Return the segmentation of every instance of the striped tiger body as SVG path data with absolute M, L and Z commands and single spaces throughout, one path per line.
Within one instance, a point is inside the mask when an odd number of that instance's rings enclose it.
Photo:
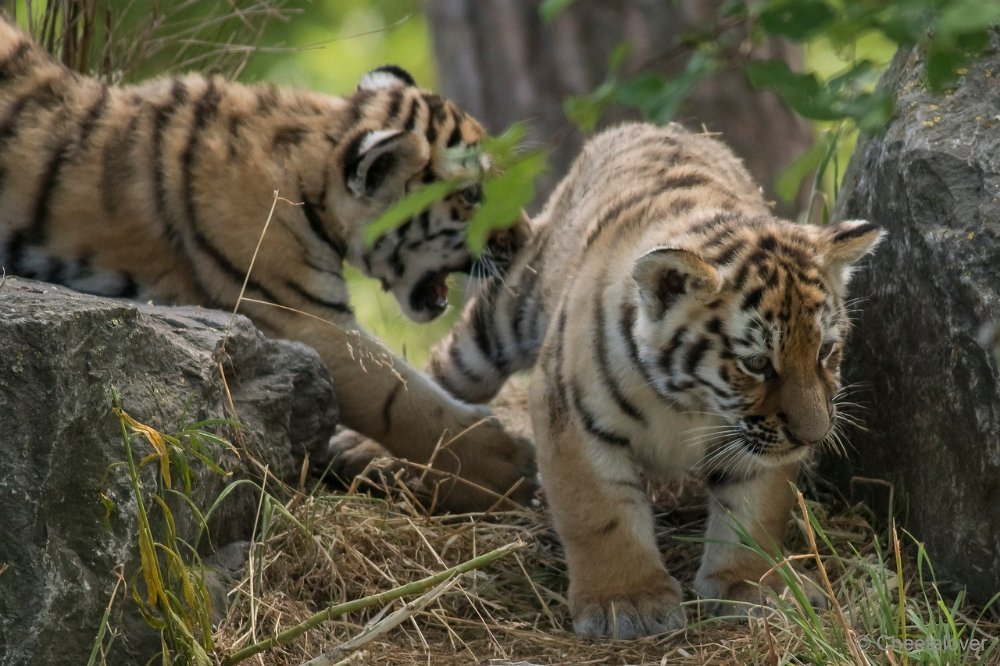
M 92 293 L 230 309 L 237 300 L 276 192 L 297 205 L 278 204 L 248 280 L 241 310 L 269 335 L 303 341 L 320 351 L 335 380 L 343 424 L 383 442 L 396 455 L 427 463 L 444 433 L 465 433 L 434 464 L 443 472 L 457 472 L 485 489 L 502 493 L 533 469 L 532 450 L 491 422 L 473 428 L 489 411 L 456 400 L 366 335 L 353 316 L 342 266 L 348 260 L 392 292 L 406 316 L 426 322 L 445 310 L 448 273 L 469 270 L 473 262 L 464 240 L 466 222 L 479 204 L 478 164 L 464 164 L 448 148 L 472 148 L 484 136 L 483 128 L 449 101 L 417 87 L 406 71 L 388 65 L 366 75 L 353 95 L 341 98 L 265 85 L 245 85 L 196 74 L 159 79 L 132 86 L 111 86 L 67 70 L 17 29 L 0 20 L 0 264 L 6 272 L 59 283 Z M 457 175 L 469 177 L 469 187 L 444 199 L 368 246 L 364 243 L 364 226 L 405 193 L 426 183 Z M 462 510 L 491 505 L 495 496 L 455 482 L 446 505 Z M 520 234 L 516 229 L 493 239 L 491 247 L 508 250 Z M 522 499 L 530 493 L 529 482 L 514 497 Z
M 711 498 L 705 549 L 694 587 L 706 599 L 758 601 L 754 583 L 769 569 L 764 561 L 737 545 L 730 515 L 765 548 L 781 547 L 792 498 L 789 488 L 801 461 L 822 444 L 836 444 L 838 373 L 848 320 L 843 299 L 852 264 L 874 247 L 882 232 L 868 222 L 852 221 L 821 228 L 776 219 L 739 160 L 720 142 L 673 125 L 663 128 L 630 123 L 593 138 L 534 223 L 533 238 L 503 278 L 493 278 L 466 308 L 461 322 L 432 354 L 431 372 L 451 393 L 469 400 L 488 400 L 511 372 L 533 366 L 530 405 L 542 481 L 568 559 L 571 610 L 578 633 L 626 638 L 682 627 L 681 588 L 661 562 L 642 475 L 699 475 L 707 481 Z M 715 610 L 731 610 L 730 604 L 714 603 Z

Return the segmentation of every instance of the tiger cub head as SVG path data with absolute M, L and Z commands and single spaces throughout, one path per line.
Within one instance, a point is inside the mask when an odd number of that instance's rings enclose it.
M 475 149 L 485 134 L 484 128 L 450 101 L 438 95 L 418 88 L 410 74 L 391 64 L 374 70 L 363 76 L 353 100 L 354 107 L 363 109 L 362 118 L 341 153 L 342 174 L 350 212 L 339 217 L 370 222 L 397 200 L 423 185 L 446 179 L 467 180 L 467 184 L 380 237 L 371 248 L 364 243 L 364 223 L 353 229 L 349 257 L 365 274 L 379 280 L 384 290 L 392 293 L 409 319 L 421 322 L 430 321 L 447 309 L 447 277 L 450 273 L 503 268 L 521 244 L 529 222 L 523 212 L 514 227 L 493 234 L 479 259 L 472 256 L 466 242 L 466 225 L 482 201 L 481 177 L 491 168 L 487 157 Z
M 705 220 L 729 228 L 696 250 L 679 247 L 654 247 L 637 258 L 633 271 L 640 302 L 635 330 L 641 361 L 655 390 L 683 410 L 715 414 L 725 423 L 700 441 L 706 442 L 708 459 L 731 467 L 741 461 L 778 465 L 801 459 L 819 444 L 840 445 L 837 431 L 840 367 L 849 322 L 844 293 L 853 264 L 876 246 L 884 232 L 865 221 L 849 221 L 825 227 L 798 225 L 771 218 L 758 218 L 729 226 L 725 220 Z

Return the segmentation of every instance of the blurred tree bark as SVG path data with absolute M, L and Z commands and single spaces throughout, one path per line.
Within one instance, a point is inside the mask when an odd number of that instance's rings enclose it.
M 536 210 L 579 152 L 584 137 L 563 113 L 563 98 L 590 93 L 606 79 L 609 55 L 618 44 L 626 41 L 630 48 L 622 72 L 649 70 L 673 76 L 683 69 L 688 52 L 676 46 L 678 38 L 696 28 L 710 27 L 719 0 L 620 0 L 576 0 L 549 24 L 540 17 L 538 0 L 434 0 L 426 4 L 442 90 L 495 133 L 520 120 L 530 123 L 532 140 L 551 146 L 551 171 L 540 179 Z M 742 71 L 718 71 L 696 88 L 675 119 L 693 129 L 704 127 L 722 135 L 773 199 L 775 178 L 812 143 L 812 127 L 785 107 L 774 95 L 751 90 Z M 795 68 L 802 55 L 788 44 L 770 42 L 745 54 L 755 58 L 783 58 Z M 603 117 L 602 126 L 639 116 L 633 111 L 614 107 Z M 778 211 L 790 217 L 798 214 L 805 192 L 796 203 L 779 203 Z

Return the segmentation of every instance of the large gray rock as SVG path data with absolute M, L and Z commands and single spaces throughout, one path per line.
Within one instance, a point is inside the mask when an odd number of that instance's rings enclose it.
M 118 422 L 111 410 L 111 388 L 119 393 L 123 409 L 139 421 L 171 433 L 196 420 L 226 417 L 224 392 L 215 356 L 230 321 L 229 314 L 196 308 L 158 307 L 86 296 L 47 284 L 8 278 L 0 290 L 0 563 L 0 629 L 0 664 L 85 664 L 113 588 L 115 564 L 124 563 L 127 580 L 142 590 L 141 578 L 133 579 L 138 566 L 135 501 L 123 464 L 125 455 Z M 237 317 L 225 345 L 226 378 L 239 420 L 244 424 L 236 438 L 244 449 L 237 455 L 218 446 L 209 451 L 233 475 L 226 480 L 196 463 L 191 498 L 204 509 L 219 496 L 225 482 L 260 473 L 248 467 L 248 451 L 280 477 L 296 478 L 304 451 L 324 452 L 337 418 L 330 377 L 318 354 L 301 344 L 265 339 L 244 317 Z M 112 624 L 126 632 L 111 663 L 145 663 L 158 649 L 158 640 L 139 626 L 130 594 L 119 597 Z M 248 489 L 225 500 L 212 526 L 211 540 L 217 545 L 248 536 L 253 524 L 255 497 Z M 195 525 L 179 502 L 174 506 L 181 538 L 192 539 Z M 155 466 L 149 465 L 141 474 L 145 489 L 155 488 Z M 137 459 L 152 451 L 142 439 L 132 443 Z M 112 500 L 114 509 L 106 516 L 101 493 Z M 225 427 L 218 434 L 232 436 Z
M 939 577 L 967 586 L 970 597 L 983 603 L 1000 588 L 1000 380 L 995 362 L 975 338 L 981 322 L 1000 319 L 1000 52 L 995 39 L 991 53 L 969 69 L 953 90 L 935 96 L 919 81 L 924 65 L 919 52 L 899 54 L 882 83 L 898 93 L 897 113 L 884 136 L 862 142 L 847 171 L 838 218 L 866 218 L 887 228 L 890 236 L 851 283 L 854 295 L 860 297 L 844 373 L 846 381 L 861 384 L 853 399 L 864 404 L 863 419 L 869 431 L 852 433 L 851 464 L 832 463 L 842 473 L 889 480 L 894 486 L 896 501 L 906 527 L 925 542 Z

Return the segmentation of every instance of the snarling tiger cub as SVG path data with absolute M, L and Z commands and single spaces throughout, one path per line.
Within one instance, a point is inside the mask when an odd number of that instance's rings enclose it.
M 789 484 L 808 453 L 836 439 L 838 374 L 848 321 L 844 299 L 851 266 L 876 245 L 882 231 L 865 221 L 848 221 L 822 228 L 777 220 L 739 160 L 718 140 L 681 129 L 628 123 L 592 138 L 533 225 L 534 239 L 504 278 L 493 278 L 467 306 L 462 321 L 432 354 L 432 374 L 454 395 L 476 401 L 490 399 L 510 373 L 532 366 L 530 407 L 543 488 L 566 553 L 570 579 L 569 600 L 575 628 L 580 634 L 629 638 L 677 628 L 684 624 L 681 587 L 661 563 L 643 477 L 694 473 L 707 481 L 711 499 L 703 557 L 693 587 L 705 599 L 757 601 L 756 583 L 769 566 L 739 545 L 733 522 L 740 523 L 761 546 L 780 550 L 793 496 Z M 732 603 L 714 603 L 713 610 L 734 610 Z
M 434 455 L 434 467 L 474 483 L 453 482 L 442 488 L 446 507 L 459 510 L 488 507 L 519 482 L 511 496 L 518 501 L 530 497 L 534 463 L 531 448 L 487 418 L 488 410 L 456 400 L 363 332 L 353 315 L 342 270 L 345 259 L 382 283 L 412 320 L 428 321 L 445 310 L 448 273 L 469 270 L 472 260 L 465 242 L 465 225 L 481 198 L 476 181 L 383 236 L 371 249 L 364 242 L 364 226 L 415 186 L 466 172 L 449 148 L 473 147 L 485 135 L 482 127 L 448 100 L 418 88 L 406 71 L 390 65 L 366 74 L 353 96 L 341 98 L 265 85 L 246 85 L 196 74 L 154 80 L 134 86 L 113 86 L 69 71 L 17 29 L 0 19 L 0 264 L 8 273 L 60 283 L 90 293 L 231 309 L 236 303 L 275 193 L 301 205 L 278 205 L 254 264 L 241 310 L 269 335 L 303 341 L 318 350 L 333 374 L 343 423 L 385 444 L 394 454 L 426 464 L 443 438 L 449 445 Z M 490 247 L 506 255 L 517 245 L 518 228 L 492 238 Z

